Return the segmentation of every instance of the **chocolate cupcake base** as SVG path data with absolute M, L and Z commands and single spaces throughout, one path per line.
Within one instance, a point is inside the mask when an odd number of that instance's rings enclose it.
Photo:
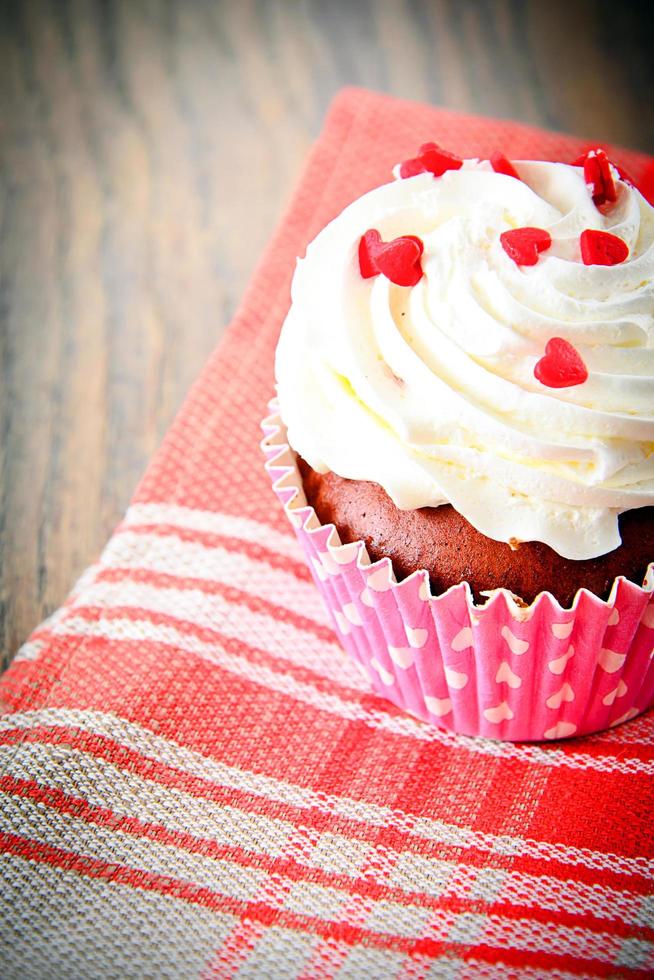
M 578 590 L 584 587 L 602 599 L 607 599 L 615 579 L 620 575 L 641 586 L 654 552 L 654 508 L 650 507 L 625 512 L 619 518 L 622 546 L 598 558 L 578 561 L 564 558 L 542 542 L 524 542 L 514 548 L 489 538 L 478 531 L 450 505 L 406 511 L 397 508 L 380 485 L 368 482 L 344 479 L 332 473 L 318 474 L 303 459 L 297 459 L 307 499 L 323 524 L 334 523 L 343 543 L 363 540 L 373 562 L 384 557 L 390 557 L 398 582 L 418 569 L 427 569 L 433 594 L 438 595 L 460 582 L 468 582 L 475 598 L 479 600 L 484 592 L 505 588 L 529 605 L 541 591 L 550 592 L 564 607 L 571 605 Z

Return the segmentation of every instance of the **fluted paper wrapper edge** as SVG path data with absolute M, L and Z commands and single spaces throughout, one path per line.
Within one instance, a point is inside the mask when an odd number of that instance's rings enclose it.
M 520 605 L 507 590 L 496 590 L 484 604 L 476 604 L 467 583 L 462 583 L 435 597 L 431 594 L 428 572 L 420 569 L 398 584 L 389 558 L 372 563 L 362 541 L 342 544 L 334 525 L 322 525 L 313 509 L 307 505 L 300 474 L 275 402 L 270 402 L 271 415 L 263 421 L 265 465 L 274 490 L 300 542 L 310 570 L 326 604 L 343 647 L 362 666 L 376 692 L 394 704 L 429 723 L 456 733 L 514 741 L 540 741 L 582 735 L 607 729 L 638 715 L 654 703 L 654 565 L 650 565 L 643 587 L 618 577 L 606 602 L 582 588 L 570 608 L 563 608 L 551 594 L 543 591 L 530 606 Z

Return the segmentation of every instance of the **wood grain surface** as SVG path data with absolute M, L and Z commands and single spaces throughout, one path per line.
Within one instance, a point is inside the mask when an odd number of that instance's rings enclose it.
M 54 0 L 0 4 L 0 648 L 7 660 L 33 627 L 62 601 L 77 575 L 98 554 L 196 373 L 228 322 L 289 194 L 332 95 L 344 84 L 358 84 L 459 109 L 509 117 L 654 152 L 654 60 L 651 56 L 652 4 L 603 2 L 423 2 L 419 0 L 276 0 L 216 2 Z

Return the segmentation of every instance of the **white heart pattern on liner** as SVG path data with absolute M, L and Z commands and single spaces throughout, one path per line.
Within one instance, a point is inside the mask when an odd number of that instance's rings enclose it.
M 375 658 L 370 659 L 370 666 L 377 672 L 383 683 L 387 686 L 393 685 L 395 679 L 393 675 Z
M 466 649 L 474 645 L 472 628 L 468 627 L 463 627 L 453 638 L 450 645 L 452 650 L 456 652 Z
M 332 557 L 329 552 L 319 552 L 319 557 L 325 570 L 332 576 L 340 575 L 340 569 Z
M 362 590 L 360 597 L 360 601 L 365 605 L 369 607 L 373 607 L 374 601 L 372 594 L 367 587 Z
M 560 707 L 563 702 L 569 702 L 573 701 L 575 697 L 574 692 L 569 683 L 565 682 L 559 691 L 551 695 L 546 701 L 546 706 L 552 709 L 556 709 Z
M 427 579 L 423 578 L 421 582 L 419 587 L 418 596 L 421 601 L 428 601 L 430 597 L 430 590 L 429 583 Z
M 352 542 L 340 546 L 332 552 L 332 556 L 335 562 L 340 565 L 346 565 L 352 563 L 356 558 L 358 553 L 359 547 L 357 542 Z
M 608 673 L 614 673 L 621 669 L 626 659 L 626 655 L 618 653 L 606 648 L 602 648 L 599 653 L 598 660 L 599 665 Z
M 313 558 L 311 560 L 318 579 L 323 582 L 328 579 L 328 574 L 323 567 L 319 561 Z
M 429 712 L 437 717 L 441 717 L 449 713 L 452 707 L 451 702 L 449 698 L 440 699 L 432 696 L 425 696 L 425 704 Z
M 621 678 L 616 688 L 605 695 L 602 702 L 604 705 L 608 706 L 612 705 L 617 698 L 624 696 L 628 692 L 628 687 Z
M 391 588 L 390 575 L 390 571 L 387 566 L 383 566 L 367 577 L 366 582 L 367 586 L 374 591 L 379 592 L 383 592 L 387 591 Z
M 551 624 L 551 630 L 554 636 L 559 639 L 564 639 L 570 636 L 574 625 L 573 621 L 565 623 L 555 623 Z
M 654 602 L 650 602 L 646 608 L 641 619 L 641 624 L 650 629 L 654 629 Z
M 505 640 L 511 651 L 514 655 L 521 655 L 525 653 L 529 647 L 529 642 L 518 638 L 506 625 L 501 628 L 501 637 Z
M 354 603 L 350 602 L 343 606 L 343 613 L 352 625 L 361 626 L 363 623 L 360 613 Z
M 428 638 L 428 630 L 421 628 L 413 628 L 406 626 L 405 630 L 409 644 L 415 649 L 423 648 Z
M 448 667 L 444 667 L 444 671 L 445 677 L 449 686 L 457 690 L 460 690 L 464 688 L 468 682 L 469 677 L 466 673 L 457 671 Z
M 506 683 L 510 688 L 515 689 L 519 688 L 522 683 L 522 679 L 516 674 L 512 670 L 508 662 L 504 661 L 500 664 L 495 677 L 495 681 L 498 683 Z
M 620 620 L 620 615 L 618 609 L 614 607 L 612 610 L 607 622 L 607 626 L 613 626 L 618 624 Z
M 498 724 L 504 720 L 511 720 L 515 715 L 505 700 L 496 706 L 484 710 L 483 715 L 489 722 Z
M 414 655 L 412 649 L 405 647 L 398 647 L 388 646 L 389 654 L 394 663 L 396 663 L 400 668 L 406 669 L 412 665 L 414 661 Z
M 348 635 L 351 631 L 352 628 L 350 623 L 343 614 L 339 611 L 334 611 L 334 617 L 336 621 L 339 631 L 344 635 Z
M 570 644 L 565 654 L 558 658 L 549 662 L 548 667 L 551 673 L 558 675 L 562 674 L 565 669 L 567 663 L 574 655 L 574 646 Z
M 614 727 L 623 723 L 637 716 L 640 712 L 639 708 L 635 707 L 630 708 L 627 712 L 618 718 L 611 722 L 610 727 Z
M 544 737 L 548 739 L 553 739 L 567 737 L 573 734 L 576 730 L 577 726 L 571 722 L 559 721 L 551 728 L 544 732 Z

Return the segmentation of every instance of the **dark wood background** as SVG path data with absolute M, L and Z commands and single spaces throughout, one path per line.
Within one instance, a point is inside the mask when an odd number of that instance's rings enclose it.
M 190 384 L 228 321 L 289 194 L 334 91 L 346 84 L 359 84 L 460 109 L 513 118 L 654 152 L 654 66 L 651 4 L 631 2 L 414 0 L 278 0 L 211 2 L 162 0 L 54 0 L 0 4 L 0 653 L 8 659 L 34 626 L 61 602 L 76 577 L 99 552 Z

